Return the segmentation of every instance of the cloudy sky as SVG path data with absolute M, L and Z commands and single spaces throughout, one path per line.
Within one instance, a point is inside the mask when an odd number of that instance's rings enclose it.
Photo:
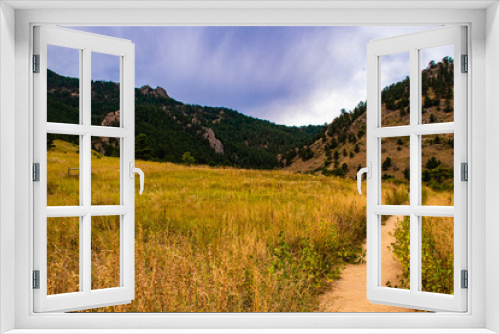
M 425 30 L 433 27 L 71 27 L 75 29 L 132 40 L 136 47 L 136 88 L 145 85 L 164 87 L 170 96 L 182 102 L 210 106 L 222 106 L 235 109 L 244 114 L 281 124 L 292 125 L 322 124 L 335 118 L 343 107 L 349 111 L 360 101 L 366 99 L 366 45 L 370 40 Z M 78 53 L 72 50 L 62 52 L 53 47 L 49 49 L 48 66 L 60 74 L 78 77 Z M 382 80 L 384 84 L 398 81 L 409 75 L 409 58 L 407 54 L 384 56 L 382 60 L 383 71 Z M 92 79 L 119 81 L 119 63 L 115 56 L 92 55 Z M 440 60 L 445 55 L 450 54 L 450 48 L 434 48 L 422 54 L 422 63 L 427 64 L 430 59 Z

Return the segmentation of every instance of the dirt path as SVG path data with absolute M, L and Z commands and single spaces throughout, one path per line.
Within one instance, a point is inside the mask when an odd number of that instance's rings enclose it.
M 341 279 L 333 283 L 330 290 L 320 296 L 320 301 L 319 312 L 410 312 L 414 311 L 410 309 L 374 304 L 370 303 L 366 296 L 366 263 L 361 264 L 348 264 L 342 273 Z M 402 216 L 391 216 L 382 227 L 382 282 L 390 281 L 397 282 L 396 275 L 401 275 L 401 267 L 393 258 L 387 247 L 391 244 L 392 238 L 389 234 L 394 228 L 398 219 L 402 219 Z M 363 247 L 366 249 L 366 241 Z

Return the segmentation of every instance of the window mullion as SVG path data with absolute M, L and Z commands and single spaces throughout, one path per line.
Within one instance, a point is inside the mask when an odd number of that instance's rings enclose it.
M 90 294 L 91 288 L 91 216 L 89 211 L 80 219 L 83 225 L 81 229 L 81 238 L 80 255 L 82 270 L 80 274 L 81 281 L 83 278 L 82 290 Z M 90 208 L 91 204 L 91 134 L 89 130 L 82 136 L 81 143 L 81 180 L 82 197 L 83 207 Z M 82 73 L 82 92 L 81 96 L 82 102 L 82 124 L 90 130 L 91 122 L 91 50 L 87 48 L 83 50 Z
M 414 129 L 419 123 L 419 93 L 420 89 L 419 78 L 419 51 L 415 48 L 410 48 L 410 126 L 412 130 L 410 134 L 410 207 L 411 211 L 410 218 L 410 290 L 412 294 L 418 292 L 420 278 L 419 229 L 419 218 L 413 210 L 420 204 L 420 190 L 421 186 L 420 169 L 420 136 L 415 133 Z

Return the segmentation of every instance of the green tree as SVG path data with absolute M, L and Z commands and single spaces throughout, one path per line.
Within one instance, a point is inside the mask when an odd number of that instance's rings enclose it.
M 55 147 L 54 140 L 55 139 L 53 134 L 47 134 L 47 151 L 49 151 L 53 149 Z
M 422 174 L 422 181 L 425 182 L 429 182 L 431 180 L 431 176 L 430 175 L 429 170 L 425 169 L 424 170 Z
M 330 145 L 330 148 L 333 149 L 337 148 L 339 144 L 336 138 L 332 138 Z
M 387 157 L 383 163 L 382 165 L 382 169 L 384 170 L 388 170 L 392 165 L 392 161 L 390 157 Z
M 343 163 L 342 168 L 343 173 L 344 171 L 344 176 L 349 170 L 348 165 L 347 163 Z
M 403 172 L 405 179 L 409 181 L 410 179 L 410 170 L 409 168 L 405 168 Z
M 314 157 L 314 153 L 310 147 L 308 146 L 300 150 L 299 154 L 304 162 Z
M 196 159 L 192 156 L 190 152 L 184 152 L 182 156 L 182 162 L 185 164 L 190 165 L 196 162 Z
M 151 144 L 150 140 L 148 136 L 142 133 L 136 137 L 135 142 L 135 155 L 136 159 L 147 160 L 151 160 L 152 158 L 152 153 Z
M 440 166 L 441 165 L 441 161 L 437 159 L 433 156 L 432 158 L 427 161 L 426 166 L 427 169 L 434 169 Z

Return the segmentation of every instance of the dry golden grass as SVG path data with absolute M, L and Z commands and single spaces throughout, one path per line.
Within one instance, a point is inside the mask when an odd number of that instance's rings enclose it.
M 282 171 L 262 171 L 180 166 L 174 164 L 137 161 L 136 165 L 145 171 L 146 178 L 144 195 L 136 197 L 136 298 L 131 304 L 92 310 L 111 312 L 300 312 L 317 310 L 318 296 L 330 280 L 337 279 L 345 263 L 359 261 L 359 252 L 365 236 L 366 218 L 364 197 L 357 194 L 353 181 L 321 176 L 299 175 Z M 78 291 L 78 243 L 68 243 L 72 240 L 78 241 L 78 230 L 74 224 L 49 224 L 49 234 L 58 242 L 49 242 L 49 290 L 53 293 Z M 112 217 L 97 217 L 93 219 L 92 253 L 93 264 L 92 287 L 108 287 L 117 285 L 119 249 L 118 231 Z M 58 161 L 49 165 L 49 175 L 59 176 L 51 178 L 49 200 L 53 205 L 65 204 L 70 196 L 75 196 L 75 177 L 67 175 L 67 168 L 79 165 L 75 146 L 56 140 L 56 147 L 47 153 L 49 161 Z M 93 184 L 116 183 L 116 158 L 100 157 L 98 165 L 93 163 Z M 104 200 L 117 198 L 116 186 L 100 187 L 98 197 Z M 50 269 L 61 265 L 64 270 Z
M 345 263 L 359 261 L 359 250 L 365 236 L 365 197 L 357 195 L 354 181 L 321 176 L 295 174 L 284 171 L 263 171 L 213 168 L 137 161 L 136 165 L 146 172 L 145 194 L 136 197 L 136 298 L 130 304 L 91 310 L 105 312 L 301 312 L 317 310 L 318 296 L 331 280 L 338 279 Z M 48 286 L 50 294 L 78 291 L 79 264 L 78 259 L 79 241 L 78 218 L 50 218 L 48 226 Z M 92 221 L 92 288 L 101 288 L 119 286 L 119 225 L 116 217 L 94 217 Z M 67 205 L 78 200 L 78 177 L 68 176 L 67 168 L 79 165 L 76 146 L 56 140 L 56 147 L 47 153 L 49 168 L 49 202 L 53 205 Z M 117 200 L 117 158 L 99 157 L 99 164 L 93 163 L 93 186 L 99 190 L 97 196 L 103 204 Z M 425 226 L 434 236 L 440 258 L 450 257 L 453 237 L 448 222 Z M 384 195 L 393 204 L 403 204 L 408 195 L 408 185 L 389 182 Z M 424 188 L 426 205 L 449 205 L 453 195 Z M 105 188 L 95 186 L 110 183 Z

